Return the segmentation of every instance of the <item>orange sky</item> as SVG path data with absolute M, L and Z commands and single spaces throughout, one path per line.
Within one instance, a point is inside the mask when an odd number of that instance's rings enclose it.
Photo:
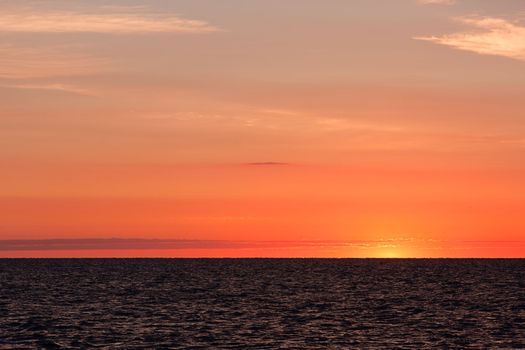
M 2 1 L 0 8 L 0 257 L 56 256 L 186 256 L 453 257 L 525 257 L 525 121 L 525 26 L 522 0 L 360 0 L 220 1 L 211 0 L 49 1 L 16 1 Z M 201 242 L 185 247 L 185 241 Z M 62 239 L 60 249 L 52 242 Z

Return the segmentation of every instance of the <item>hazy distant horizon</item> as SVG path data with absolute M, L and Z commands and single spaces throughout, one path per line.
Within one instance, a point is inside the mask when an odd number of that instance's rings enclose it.
M 525 241 L 419 241 L 407 239 L 366 241 L 247 241 L 164 239 L 139 239 L 105 238 L 103 239 L 51 239 L 29 240 L 0 240 L 0 257 L 42 257 L 46 258 L 59 257 L 118 257 L 122 258 L 145 257 L 155 257 L 236 258 L 288 258 L 402 258 L 406 256 L 395 254 L 399 251 L 411 252 L 409 258 L 524 258 Z

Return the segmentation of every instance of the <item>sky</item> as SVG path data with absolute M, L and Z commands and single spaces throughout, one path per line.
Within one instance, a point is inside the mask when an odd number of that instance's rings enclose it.
M 220 257 L 525 257 L 525 9 L 521 0 L 110 0 L 0 0 L 0 257 L 100 257 L 104 256 Z

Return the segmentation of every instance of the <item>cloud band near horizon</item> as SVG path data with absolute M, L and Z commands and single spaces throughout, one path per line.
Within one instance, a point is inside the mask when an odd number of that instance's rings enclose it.
M 471 247 L 481 248 L 508 244 L 525 246 L 525 241 L 456 241 L 434 240 L 396 239 L 374 240 L 338 241 L 251 241 L 225 240 L 196 240 L 174 239 L 137 239 L 113 238 L 107 239 L 87 238 L 85 239 L 52 239 L 0 240 L 0 251 L 52 251 L 75 250 L 173 250 L 196 249 L 261 249 L 284 248 L 342 248 L 346 247 L 362 249 L 394 248 L 400 246 L 410 246 L 428 249 L 435 249 L 439 247 L 452 246 L 458 249 L 467 249 Z
M 71 11 L 23 12 L 10 11 L 12 12 L 0 12 L 0 32 L 31 33 L 93 33 L 116 34 L 173 33 L 182 33 L 191 34 L 208 33 L 220 31 L 220 29 L 202 20 L 188 19 L 173 14 L 167 15 L 144 13 L 84 13 Z

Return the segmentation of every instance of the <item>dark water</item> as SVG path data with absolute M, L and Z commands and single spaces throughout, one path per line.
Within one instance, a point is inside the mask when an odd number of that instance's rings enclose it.
M 267 260 L 263 259 L 159 260 L 125 259 L 67 260 L 0 260 L 0 349 L 69 348 L 134 349 L 392 349 L 458 348 L 501 349 L 525 348 L 525 260 L 333 260 L 299 259 Z

